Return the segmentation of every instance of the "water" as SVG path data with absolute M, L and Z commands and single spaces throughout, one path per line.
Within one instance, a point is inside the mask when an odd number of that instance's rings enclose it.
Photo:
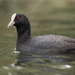
M 16 45 L 16 39 L 17 35 L 16 30 L 14 26 L 8 29 L 7 28 L 8 23 L 10 22 L 10 18 L 12 14 L 16 12 L 19 13 L 23 13 L 29 18 L 31 25 L 31 30 L 32 36 L 42 35 L 47 34 L 55 34 L 62 35 L 70 37 L 75 38 L 75 2 L 72 1 L 74 0 L 68 0 L 70 1 L 64 0 L 57 0 L 57 2 L 54 0 L 36 0 L 38 1 L 32 0 L 12 0 L 0 0 L 0 75 L 75 75 L 75 54 L 59 55 L 54 56 L 48 55 L 43 55 L 45 56 L 39 55 L 32 55 L 24 53 L 17 53 L 14 49 Z
M 66 56 L 68 55 L 60 56 L 45 56 L 47 55 L 43 56 L 35 55 L 31 55 L 23 53 L 19 53 L 17 56 L 17 59 L 16 59 L 10 64 L 6 66 L 2 66 L 0 74 L 3 75 L 43 75 L 41 74 L 46 75 L 75 75 L 75 70 L 74 72 L 75 68 L 75 56 L 74 58 L 75 55 L 70 56 L 72 55 Z

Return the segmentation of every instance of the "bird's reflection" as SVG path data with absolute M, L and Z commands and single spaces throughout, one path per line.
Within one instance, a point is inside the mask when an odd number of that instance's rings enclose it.
M 58 55 L 54 56 L 53 54 L 53 56 L 47 55 L 33 55 L 28 53 L 22 52 L 20 52 L 17 57 L 17 61 L 16 65 L 21 65 L 21 63 L 30 62 L 31 61 L 35 63 L 38 63 L 39 61 L 39 65 L 41 63 L 49 63 L 50 64 L 54 62 L 57 64 L 58 63 L 68 62 L 75 61 L 75 55 L 71 54 L 73 55 L 61 55 L 63 56 Z M 38 59 L 40 60 L 37 60 Z

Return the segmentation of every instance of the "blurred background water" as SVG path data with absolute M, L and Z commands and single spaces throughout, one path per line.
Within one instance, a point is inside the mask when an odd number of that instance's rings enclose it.
M 28 18 L 30 22 L 31 26 L 31 32 L 32 36 L 51 34 L 62 35 L 73 38 L 75 38 L 75 0 L 0 0 L 0 75 L 75 75 L 75 56 L 74 54 L 70 55 L 56 56 L 34 56 L 36 55 L 30 56 L 23 53 L 18 54 L 17 52 L 16 54 L 14 49 L 16 45 L 16 39 L 17 35 L 16 32 L 15 27 L 11 27 L 10 29 L 7 29 L 7 26 L 10 20 L 11 15 L 14 13 L 21 13 L 25 14 Z

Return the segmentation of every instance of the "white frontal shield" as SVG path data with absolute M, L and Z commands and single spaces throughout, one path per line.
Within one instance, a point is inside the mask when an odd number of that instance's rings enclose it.
M 16 16 L 16 13 L 12 15 L 11 20 L 8 25 L 7 27 L 9 28 L 10 27 L 15 24 L 14 20 Z

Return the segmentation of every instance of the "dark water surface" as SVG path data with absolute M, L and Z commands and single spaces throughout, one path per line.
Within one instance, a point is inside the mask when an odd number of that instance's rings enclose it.
M 17 35 L 16 30 L 14 26 L 8 29 L 7 30 L 7 26 L 10 20 L 11 15 L 16 12 L 17 13 L 22 13 L 26 15 L 29 18 L 31 26 L 31 32 L 32 36 L 46 35 L 50 34 L 63 35 L 68 37 L 75 38 L 75 1 L 73 0 L 0 0 L 0 75 L 75 75 L 75 54 L 59 55 L 53 56 L 55 55 L 43 55 L 45 56 L 39 55 L 32 55 L 21 52 L 22 53 L 17 53 L 14 49 L 16 45 L 16 39 Z
M 37 55 L 32 55 L 26 54 L 21 52 L 21 53 L 18 54 L 16 59 L 11 63 L 9 65 L 3 66 L 0 68 L 1 70 L 0 75 L 75 75 L 75 55 L 71 54 L 67 55 L 64 55 L 60 56 L 62 55 L 54 56 L 47 55 L 43 56 Z

